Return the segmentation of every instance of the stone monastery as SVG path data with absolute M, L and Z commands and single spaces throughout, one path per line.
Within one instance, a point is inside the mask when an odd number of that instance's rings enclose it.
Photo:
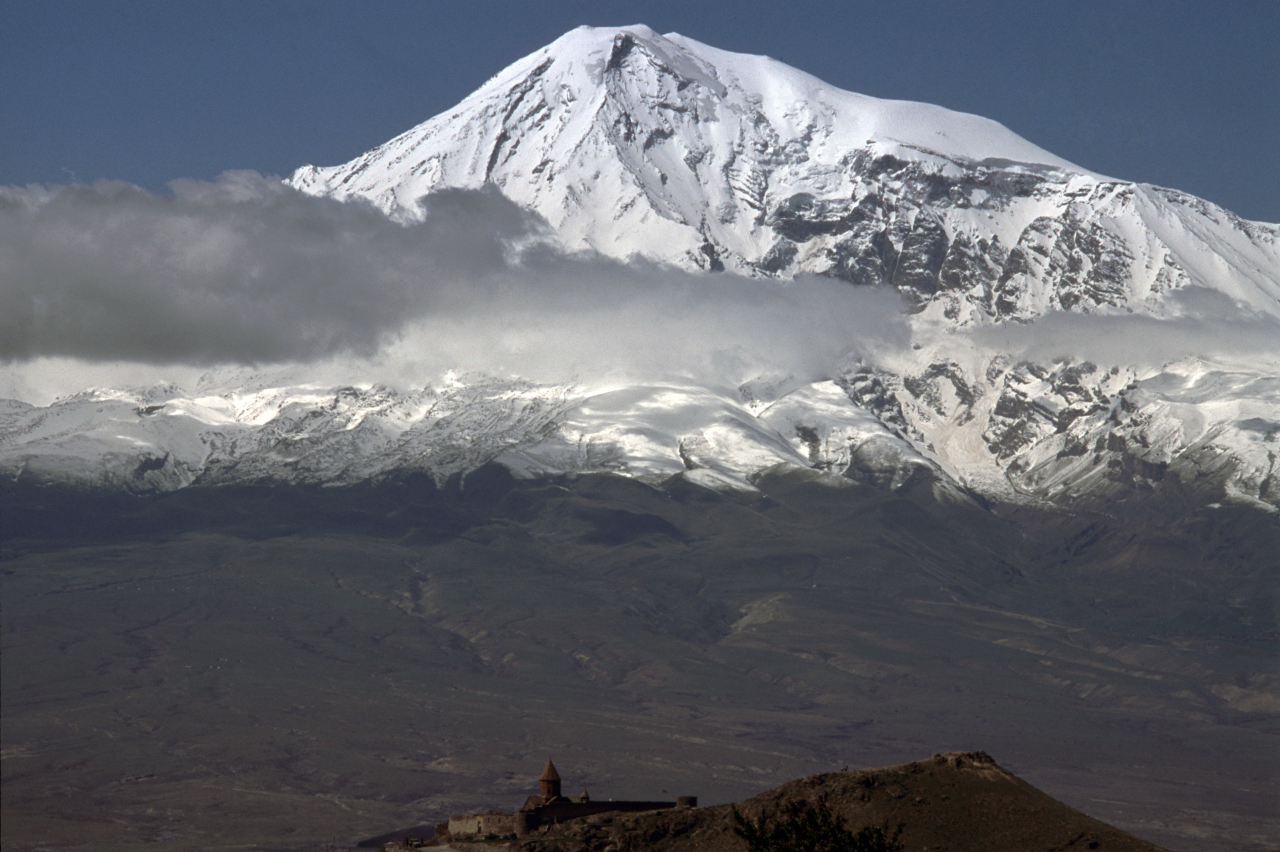
M 539 794 L 529 796 L 519 811 L 512 813 L 492 811 L 474 814 L 452 815 L 448 822 L 437 826 L 435 836 L 455 838 L 484 837 L 491 835 L 502 837 L 513 835 L 525 836 L 536 831 L 539 827 L 585 816 L 610 812 L 638 812 L 697 806 L 697 799 L 693 796 L 682 796 L 673 801 L 592 801 L 585 790 L 579 797 L 564 797 L 561 791 L 561 778 L 550 759 L 539 779 Z

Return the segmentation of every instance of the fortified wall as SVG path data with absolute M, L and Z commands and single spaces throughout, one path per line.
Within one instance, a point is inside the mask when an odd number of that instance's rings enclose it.
M 485 836 L 491 834 L 505 836 L 516 833 L 516 814 L 488 811 L 479 814 L 451 815 L 446 825 L 448 833 L 452 837 L 473 836 Z

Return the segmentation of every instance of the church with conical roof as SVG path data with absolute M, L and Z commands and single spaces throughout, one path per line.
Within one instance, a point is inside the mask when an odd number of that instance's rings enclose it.
M 530 796 L 526 801 L 524 809 L 548 804 L 560 800 L 570 801 L 562 796 L 561 789 L 561 778 L 550 758 L 539 779 L 539 794 L 535 796 Z

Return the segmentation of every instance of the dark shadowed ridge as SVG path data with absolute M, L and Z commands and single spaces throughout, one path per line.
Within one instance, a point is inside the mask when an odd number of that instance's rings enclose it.
M 734 832 L 734 811 L 751 820 L 777 818 L 786 804 L 796 802 L 826 806 L 854 831 L 867 826 L 902 826 L 901 840 L 905 849 L 946 850 L 953 852 L 1009 852 L 1085 850 L 1104 852 L 1157 852 L 1162 849 L 1061 803 L 1004 769 L 984 752 L 951 752 L 925 760 L 889 767 L 819 774 L 793 781 L 742 802 L 701 809 L 679 808 L 636 815 L 606 814 L 581 818 L 547 828 L 530 838 L 513 845 L 525 852 L 588 852 L 603 849 L 629 850 L 660 849 L 664 852 L 740 852 L 746 845 Z M 410 848 L 398 838 L 383 847 L 389 849 Z

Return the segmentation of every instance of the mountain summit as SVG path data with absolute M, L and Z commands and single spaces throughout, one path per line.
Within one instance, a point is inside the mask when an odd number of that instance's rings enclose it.
M 867 771 L 809 773 L 982 743 L 1065 801 L 1186 852 L 1278 848 L 1276 554 L 1280 552 L 1280 226 L 1248 222 L 1190 195 L 1090 174 L 979 117 L 843 92 L 768 58 L 737 55 L 642 27 L 576 30 L 504 71 L 456 107 L 342 167 L 299 169 L 286 184 L 254 174 L 175 187 L 172 200 L 116 184 L 0 192 L 0 291 L 10 269 L 31 270 L 9 326 L 24 336 L 46 317 L 79 356 L 18 362 L 12 399 L 0 399 L 0 577 L 4 598 L 4 846 L 308 847 L 508 801 L 551 753 L 598 792 L 684 791 L 713 803 L 809 774 L 739 805 L 744 817 L 773 819 L 787 801 L 823 802 L 851 828 L 900 823 L 911 850 L 1155 850 L 1052 801 L 975 751 Z M 562 825 L 530 838 L 525 852 L 741 851 L 729 805 Z M 155 369 L 108 361 L 126 334 L 142 339 L 137 350 L 209 365 L 161 383 Z M 250 367 L 219 358 L 280 358 Z
M 250 482 L 351 484 L 419 470 L 441 483 L 493 462 L 528 477 L 608 471 L 660 484 L 675 476 L 707 487 L 752 490 L 762 470 L 797 467 L 886 489 L 1095 509 L 1159 497 L 1179 506 L 1238 501 L 1270 512 L 1280 505 L 1280 393 L 1275 370 L 1247 341 L 1267 347 L 1280 312 L 1280 226 L 1245 221 L 1212 204 L 1178 192 L 1099 176 L 1064 161 L 989 120 L 923 104 L 881 100 L 843 91 L 771 59 L 725 52 L 677 35 L 635 27 L 577 29 L 506 69 L 453 109 L 340 167 L 302 167 L 288 180 L 307 194 L 369 201 L 403 224 L 431 216 L 432 192 L 495 191 L 543 220 L 564 249 L 757 278 L 816 275 L 858 286 L 897 290 L 910 306 L 911 349 L 868 362 L 824 363 L 801 380 L 770 364 L 758 375 L 614 383 L 559 375 L 536 383 L 511 374 L 424 375 L 418 388 L 387 388 L 369 378 L 338 388 L 306 386 L 286 369 L 253 378 L 212 376 L 195 395 L 176 387 L 88 391 L 39 409 L 18 402 L 0 410 L 0 468 L 17 480 L 83 482 L 139 490 Z M 753 332 L 734 327 L 744 347 L 772 334 L 772 315 Z
M 990 120 L 920 103 L 883 100 L 843 91 L 770 58 L 724 52 L 676 34 L 660 35 L 645 26 L 579 28 L 505 69 L 459 105 L 340 167 L 298 169 L 289 182 L 303 191 L 342 198 L 365 197 L 395 217 L 421 217 L 420 198 L 434 190 L 496 185 L 510 200 L 543 216 L 568 248 L 756 276 L 817 273 L 859 284 L 891 284 L 922 309 L 954 323 L 1038 316 L 1050 310 L 1128 309 L 1164 316 L 1166 293 L 1190 285 L 1209 286 L 1258 310 L 1280 315 L 1280 241 L 1276 227 L 1243 221 L 1226 211 L 1183 193 L 1104 178 L 1056 157 Z

